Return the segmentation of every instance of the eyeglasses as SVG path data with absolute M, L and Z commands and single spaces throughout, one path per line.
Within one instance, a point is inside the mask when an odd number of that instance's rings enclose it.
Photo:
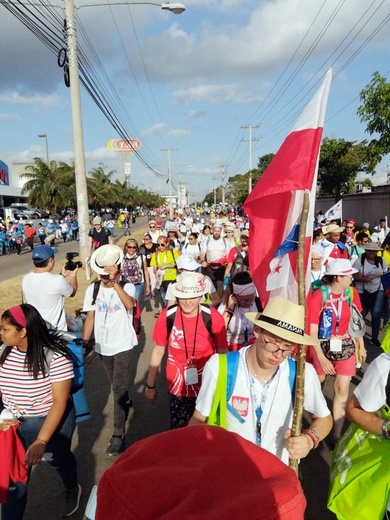
M 295 347 L 292 347 L 288 349 L 284 349 L 280 348 L 277 344 L 271 341 L 267 341 L 263 335 L 263 341 L 265 350 L 271 353 L 275 354 L 280 351 L 281 352 L 283 357 L 287 358 L 292 352 L 294 348 Z
M 152 229 L 156 228 L 156 226 L 149 226 L 150 229 Z
M 227 230 L 226 233 L 233 233 L 233 231 L 229 230 Z
M 339 276 L 344 278 L 345 277 L 352 279 L 353 277 L 353 275 L 339 275 Z
M 137 249 L 137 246 L 133 246 L 127 245 L 126 248 L 129 249 Z
M 165 247 L 166 245 L 166 243 L 158 243 L 157 246 L 160 247 Z

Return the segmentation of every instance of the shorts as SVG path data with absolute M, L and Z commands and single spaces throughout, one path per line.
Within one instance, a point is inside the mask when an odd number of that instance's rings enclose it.
M 223 265 L 217 269 L 213 269 L 209 266 L 203 269 L 202 270 L 203 274 L 210 277 L 209 278 L 213 281 L 211 282 L 216 282 L 220 281 L 223 282 L 224 278 L 225 268 L 226 270 L 226 265 Z
M 329 360 L 332 364 L 334 368 L 337 375 L 343 375 L 351 377 L 356 374 L 356 354 L 354 354 L 346 360 L 336 361 Z M 311 351 L 310 361 L 313 365 L 318 375 L 326 375 L 322 368 L 314 351 L 311 347 Z

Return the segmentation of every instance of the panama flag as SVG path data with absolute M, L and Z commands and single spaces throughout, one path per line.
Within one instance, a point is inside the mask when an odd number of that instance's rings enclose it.
M 326 106 L 333 72 L 329 69 L 320 87 L 301 115 L 270 164 L 246 200 L 243 208 L 250 217 L 249 256 L 251 272 L 263 306 L 268 302 L 269 297 L 279 295 L 298 303 L 297 262 L 298 235 L 305 190 L 310 193 L 310 207 L 307 221 L 304 264 L 306 276 L 306 294 L 310 287 L 310 264 L 309 259 L 312 236 L 319 156 Z
M 335 219 L 338 219 L 342 220 L 342 199 L 339 201 L 328 210 L 324 215 L 325 220 L 328 222 Z

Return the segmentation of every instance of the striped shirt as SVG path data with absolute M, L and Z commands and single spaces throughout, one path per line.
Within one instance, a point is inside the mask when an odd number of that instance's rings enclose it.
M 27 371 L 24 365 L 26 353 L 19 351 L 17 347 L 13 347 L 2 366 L 0 366 L 0 390 L 5 408 L 15 415 L 20 413 L 24 416 L 46 416 L 53 403 L 51 384 L 71 379 L 73 378 L 73 364 L 72 360 L 68 359 L 60 353 L 54 352 L 50 368 L 50 374 L 45 376 L 40 372 L 37 379 L 34 379 L 33 374 Z M 19 408 L 19 412 L 15 405 Z

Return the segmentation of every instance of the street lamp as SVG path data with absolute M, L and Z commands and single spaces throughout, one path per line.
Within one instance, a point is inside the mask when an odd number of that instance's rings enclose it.
M 168 153 L 168 175 L 169 195 L 169 218 L 172 219 L 173 217 L 172 196 L 172 189 L 171 168 L 171 151 L 175 151 L 178 149 L 168 148 L 166 149 L 161 149 L 161 151 L 167 151 Z
M 47 134 L 38 134 L 38 137 L 41 138 L 45 138 L 46 144 L 46 151 L 47 165 L 49 168 L 49 161 L 48 144 L 48 139 Z
M 82 122 L 82 117 L 80 95 L 80 89 L 77 42 L 74 0 L 65 0 L 65 10 L 67 37 L 67 52 L 69 63 L 69 72 L 71 104 L 73 135 L 76 188 L 80 243 L 79 244 L 81 258 L 85 258 L 87 254 L 87 237 L 89 229 L 88 199 L 84 150 L 84 144 Z M 151 5 L 160 7 L 165 10 L 169 10 L 175 14 L 180 14 L 185 10 L 185 6 L 177 3 L 171 3 L 162 4 L 151 2 L 127 2 L 126 1 L 113 3 L 100 3 L 84 5 L 79 7 L 84 7 L 120 5 L 124 4 L 131 5 Z

